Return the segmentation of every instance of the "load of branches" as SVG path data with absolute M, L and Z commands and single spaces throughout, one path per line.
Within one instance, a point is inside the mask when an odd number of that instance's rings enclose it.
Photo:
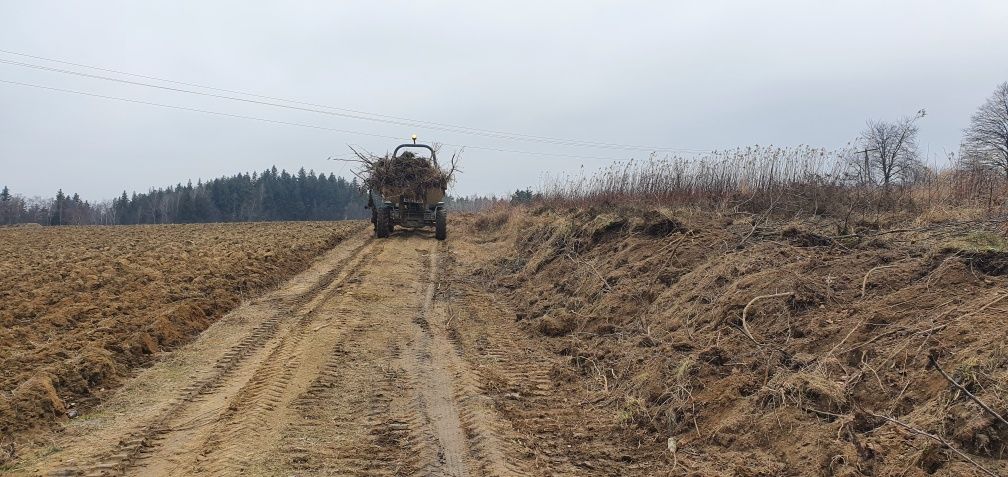
M 444 191 L 453 182 L 459 154 L 453 154 L 449 169 L 444 169 L 435 161 L 430 158 L 415 154 L 411 151 L 405 151 L 396 156 L 389 154 L 380 156 L 351 148 L 357 157 L 361 167 L 355 173 L 362 181 L 365 187 L 378 191 L 385 197 L 396 197 L 402 195 L 409 197 L 424 198 L 428 190 L 437 189 Z

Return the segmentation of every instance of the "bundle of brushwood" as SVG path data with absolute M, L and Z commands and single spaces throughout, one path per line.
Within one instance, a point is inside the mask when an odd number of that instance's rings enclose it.
M 366 187 L 379 192 L 386 198 L 404 196 L 422 200 L 430 190 L 435 189 L 444 192 L 453 181 L 456 170 L 456 154 L 452 159 L 450 169 L 444 170 L 430 158 L 417 155 L 409 151 L 402 152 L 399 156 L 386 155 L 380 156 L 354 150 L 362 166 L 357 173 Z

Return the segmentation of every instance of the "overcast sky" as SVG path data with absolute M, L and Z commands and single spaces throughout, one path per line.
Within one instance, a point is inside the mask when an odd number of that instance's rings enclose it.
M 972 111 L 1008 76 L 1008 1 L 843 1 L 465 2 L 29 1 L 0 3 L 0 49 L 171 80 L 367 112 L 511 133 L 640 146 L 698 150 L 755 144 L 841 146 L 854 139 L 867 118 L 894 119 L 925 107 L 929 113 L 921 122 L 921 149 L 936 158 L 955 148 Z M 325 159 L 348 156 L 348 143 L 381 153 L 417 132 L 422 141 L 469 145 L 455 194 L 503 193 L 540 182 L 545 172 L 592 170 L 613 160 L 648 156 L 644 150 L 579 147 L 503 139 L 240 102 L 0 63 L 1 80 L 327 128 L 319 129 L 173 109 L 0 83 L 0 183 L 23 195 L 53 195 L 58 187 L 92 199 L 108 199 L 119 193 L 275 166 L 347 175 L 348 164 Z M 0 59 L 217 94 L 234 94 L 114 74 L 1 52 Z M 487 150 L 502 149 L 555 154 L 537 155 Z

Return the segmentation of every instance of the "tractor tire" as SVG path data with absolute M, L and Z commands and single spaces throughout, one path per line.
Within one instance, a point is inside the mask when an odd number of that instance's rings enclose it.
M 435 238 L 438 240 L 445 240 L 447 235 L 447 212 L 443 209 L 439 209 L 436 211 L 435 222 Z
M 390 235 L 392 226 L 390 212 L 388 209 L 381 209 L 376 213 L 375 230 L 375 235 L 379 238 L 385 238 Z

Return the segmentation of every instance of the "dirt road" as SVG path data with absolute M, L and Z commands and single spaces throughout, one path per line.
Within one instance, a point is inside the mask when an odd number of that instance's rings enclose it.
M 418 233 L 377 240 L 364 233 L 346 241 L 278 290 L 244 305 L 208 329 L 195 343 L 175 351 L 131 380 L 115 396 L 92 412 L 73 420 L 51 448 L 25 458 L 21 468 L 26 474 L 91 475 L 512 475 L 529 471 L 513 444 L 518 439 L 510 425 L 497 416 L 483 390 L 483 378 L 466 359 L 451 320 L 462 320 L 445 299 L 443 283 L 449 245 Z

